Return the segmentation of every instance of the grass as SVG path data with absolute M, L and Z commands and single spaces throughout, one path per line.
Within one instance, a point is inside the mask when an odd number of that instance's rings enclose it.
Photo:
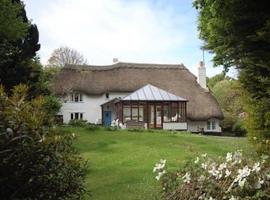
M 217 136 L 204 136 L 186 133 L 179 133 L 175 134 L 171 132 L 159 131 L 152 132 L 120 131 L 107 131 L 104 129 L 92 131 L 82 128 L 69 127 L 68 130 L 77 134 L 78 138 L 75 145 L 85 158 L 89 160 L 89 173 L 87 179 L 87 186 L 93 195 L 91 199 L 100 200 L 146 200 L 157 199 L 159 189 L 159 183 L 154 178 L 155 175 L 152 171 L 154 164 L 162 158 L 167 160 L 168 170 L 174 170 L 180 167 L 189 159 L 194 159 L 196 155 L 206 153 L 211 156 L 225 155 L 226 152 L 241 149 L 249 149 L 246 138 L 219 137 Z

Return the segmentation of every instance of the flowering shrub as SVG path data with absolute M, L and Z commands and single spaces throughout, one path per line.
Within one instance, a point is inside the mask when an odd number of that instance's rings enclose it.
M 182 170 L 170 173 L 160 173 L 161 164 L 156 164 L 154 171 L 158 173 L 156 179 L 161 181 L 162 187 L 162 195 L 163 199 L 178 200 L 192 199 L 211 200 L 222 200 L 220 199 L 228 200 L 257 199 L 270 199 L 270 164 L 268 156 L 262 156 L 256 159 L 249 159 L 246 155 L 245 157 L 240 150 L 233 153 L 227 153 L 226 157 L 215 160 L 210 159 L 205 153 L 194 160 L 187 163 L 186 165 Z M 162 166 L 163 169 L 166 166 Z

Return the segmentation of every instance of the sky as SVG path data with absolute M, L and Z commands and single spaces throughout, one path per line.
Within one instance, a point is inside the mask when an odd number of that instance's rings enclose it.
M 118 58 L 120 62 L 157 63 L 178 64 L 183 63 L 193 74 L 197 75 L 198 62 L 204 58 L 201 50 L 202 42 L 198 37 L 197 24 L 197 12 L 192 6 L 192 0 L 45 0 L 24 0 L 28 18 L 32 20 L 32 23 L 37 24 L 39 31 L 41 48 L 38 53 L 41 59 L 41 62 L 45 65 L 54 49 L 65 46 L 75 49 L 84 55 L 90 65 L 107 65 L 112 64 L 113 58 Z M 212 55 L 205 51 L 205 63 L 207 71 L 207 76 L 211 77 L 222 71 L 222 67 L 213 68 Z

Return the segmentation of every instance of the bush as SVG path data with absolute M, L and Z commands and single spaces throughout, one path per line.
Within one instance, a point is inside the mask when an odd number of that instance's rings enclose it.
M 242 121 L 238 120 L 239 121 L 235 122 L 232 128 L 232 132 L 236 135 L 235 136 L 241 137 L 246 135 L 246 129 L 245 129 Z
M 84 184 L 84 179 L 86 175 L 86 164 L 72 146 L 75 135 L 62 134 L 56 129 L 47 124 L 51 116 L 44 108 L 44 98 L 38 97 L 30 101 L 26 101 L 27 91 L 27 86 L 19 85 L 14 88 L 10 97 L 5 94 L 2 87 L 0 87 L 0 180 L 0 191 L 1 199 L 11 200 L 16 199 L 37 199 L 41 200 L 70 199 L 81 199 L 85 193 Z
M 88 124 L 86 120 L 76 119 L 71 120 L 69 121 L 69 125 L 77 127 L 86 127 Z
M 241 150 L 233 153 L 227 153 L 227 157 L 214 160 L 208 158 L 206 154 L 196 158 L 195 161 L 188 162 L 184 168 L 178 171 L 170 173 L 166 173 L 164 170 L 165 166 L 160 163 L 156 164 L 153 172 L 158 172 L 156 179 L 160 180 L 162 185 L 162 195 L 163 199 L 177 200 L 202 199 L 212 200 L 214 199 L 219 200 L 223 199 L 226 200 L 263 199 L 269 199 L 270 195 L 270 162 L 268 156 L 261 156 L 263 157 L 251 160 L 248 156 L 242 156 Z
M 90 131 L 92 131 L 99 130 L 101 128 L 100 125 L 89 123 L 88 123 L 85 128 Z

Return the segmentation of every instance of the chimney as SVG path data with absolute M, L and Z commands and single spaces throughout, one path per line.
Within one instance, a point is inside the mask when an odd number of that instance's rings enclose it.
M 115 63 L 119 62 L 118 58 L 113 58 L 113 63 Z
M 206 69 L 203 61 L 201 61 L 199 62 L 198 71 L 198 79 L 197 79 L 199 84 L 202 88 L 207 89 L 206 80 Z

